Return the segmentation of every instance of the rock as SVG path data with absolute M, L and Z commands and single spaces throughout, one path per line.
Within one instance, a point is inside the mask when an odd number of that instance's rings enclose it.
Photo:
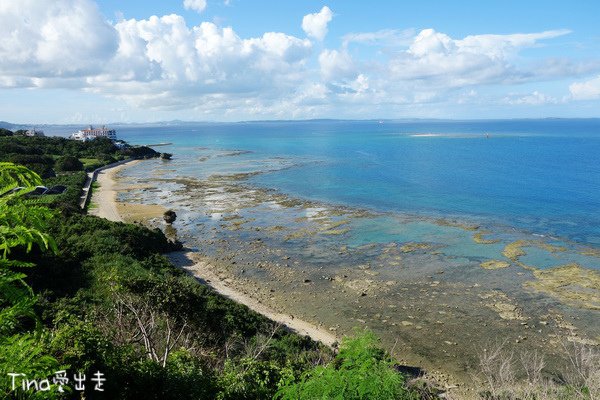
M 171 210 L 167 210 L 163 215 L 163 218 L 167 224 L 171 224 L 176 221 L 177 216 L 175 212 Z

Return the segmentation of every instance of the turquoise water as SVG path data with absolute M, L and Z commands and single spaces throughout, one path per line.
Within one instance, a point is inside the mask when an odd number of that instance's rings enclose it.
M 221 174 L 258 171 L 268 169 L 273 172 L 250 177 L 250 183 L 296 197 L 380 211 L 429 216 L 450 216 L 488 224 L 495 224 L 539 235 L 559 237 L 583 244 L 600 245 L 600 120 L 548 120 L 399 122 L 359 121 L 260 122 L 227 124 L 205 124 L 165 127 L 119 127 L 119 137 L 133 143 L 172 142 L 171 146 L 162 147 L 158 150 L 172 152 L 178 160 L 177 169 L 180 175 L 203 177 L 216 173 Z M 203 148 L 222 149 L 225 156 L 235 150 L 245 151 L 233 157 L 224 157 L 212 162 L 200 158 Z M 382 241 L 389 239 L 390 231 L 364 229 L 364 235 L 385 236 Z

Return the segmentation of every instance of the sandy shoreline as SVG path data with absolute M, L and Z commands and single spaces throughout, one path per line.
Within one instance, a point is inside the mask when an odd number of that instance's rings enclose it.
M 264 304 L 259 300 L 237 291 L 230 286 L 215 273 L 214 266 L 203 260 L 201 255 L 191 252 L 176 252 L 168 255 L 169 259 L 177 266 L 182 268 L 195 277 L 203 283 L 211 287 L 222 295 L 234 301 L 245 305 L 254 311 L 259 313 L 274 321 L 283 325 L 292 331 L 309 337 L 326 345 L 331 346 L 339 339 L 329 332 L 301 319 L 295 318 L 291 315 L 277 312 Z
M 128 163 L 105 169 L 99 172 L 96 179 L 97 187 L 92 188 L 92 196 L 91 203 L 95 206 L 88 209 L 88 214 L 93 215 L 113 221 L 124 222 L 117 208 L 117 190 L 115 178 L 116 174 L 127 166 L 135 165 L 140 160 L 135 160 Z
M 255 311 L 299 334 L 307 336 L 326 345 L 331 346 L 340 340 L 330 332 L 311 323 L 294 317 L 288 314 L 280 313 L 267 306 L 257 299 L 235 290 L 215 273 L 215 267 L 206 261 L 202 255 L 191 252 L 178 252 L 167 255 L 173 264 L 185 270 L 204 284 L 209 286 L 222 295 L 234 301 L 245 305 Z M 139 159 L 130 163 L 124 164 L 99 172 L 97 179 L 99 187 L 93 188 L 92 203 L 96 206 L 89 209 L 89 214 L 119 222 L 128 222 L 136 220 L 141 217 L 148 217 L 148 214 L 162 214 L 164 207 L 139 204 L 122 204 L 117 201 L 117 194 L 119 190 L 125 190 L 126 186 L 120 186 L 116 178 L 116 174 L 125 168 L 137 164 Z
M 153 218 L 161 218 L 166 209 L 165 207 L 159 205 L 145 204 L 121 203 L 117 201 L 117 195 L 119 191 L 125 191 L 140 187 L 121 183 L 116 179 L 116 175 L 125 168 L 138 164 L 141 160 L 133 160 L 133 161 L 103 170 L 98 173 L 96 181 L 97 183 L 96 188 L 92 189 L 92 196 L 91 203 L 93 206 L 89 208 L 88 214 L 104 218 L 113 221 L 134 223 L 135 222 L 141 222 Z

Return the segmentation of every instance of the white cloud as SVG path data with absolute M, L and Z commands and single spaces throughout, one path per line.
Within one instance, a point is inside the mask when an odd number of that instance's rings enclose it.
M 206 0 L 184 0 L 183 4 L 185 9 L 188 9 L 196 11 L 199 13 L 203 12 L 206 8 L 207 4 Z
M 416 36 L 407 50 L 391 60 L 389 65 L 390 73 L 395 79 L 404 80 L 417 79 L 425 83 L 449 88 L 480 84 L 499 84 L 517 83 L 533 79 L 537 76 L 542 76 L 544 72 L 528 71 L 521 70 L 513 63 L 513 59 L 521 49 L 537 45 L 539 40 L 552 38 L 567 34 L 570 31 L 560 30 L 528 34 L 496 35 L 482 35 L 468 36 L 463 39 L 454 39 L 446 34 L 438 32 L 432 29 L 424 29 Z
M 329 7 L 325 6 L 317 13 L 308 14 L 303 17 L 302 24 L 302 28 L 307 35 L 316 39 L 322 41 L 326 35 L 328 30 L 327 25 L 333 19 L 333 14 Z
M 241 39 L 231 27 L 221 28 L 210 22 L 204 22 L 197 26 L 188 28 L 183 17 L 174 14 L 161 17 L 152 17 L 147 20 L 129 20 L 116 23 L 115 28 L 119 34 L 120 44 L 116 57 L 107 66 L 105 73 L 87 79 L 91 90 L 122 98 L 139 107 L 173 109 L 182 108 L 209 107 L 220 102 L 225 107 L 235 104 L 240 107 L 239 100 L 253 97 L 271 99 L 293 92 L 296 86 L 303 78 L 303 66 L 312 49 L 311 41 L 276 32 L 268 32 L 257 38 Z
M 576 82 L 570 85 L 569 88 L 572 98 L 576 100 L 589 100 L 600 99 L 600 75 L 596 77 L 586 81 L 580 82 Z
M 338 80 L 353 77 L 356 75 L 352 59 L 351 58 L 347 51 L 343 50 L 340 51 L 336 50 L 330 50 L 324 49 L 319 56 L 319 63 L 322 76 L 327 80 Z
M 538 91 L 534 91 L 529 94 L 509 94 L 508 96 L 504 97 L 503 102 L 510 105 L 531 105 L 535 106 L 547 104 L 558 104 L 559 100 L 552 96 L 547 95 Z
M 343 36 L 343 47 L 347 47 L 350 43 L 357 43 L 373 45 L 400 46 L 409 45 L 416 34 L 414 29 L 399 30 L 393 29 L 384 29 L 373 32 L 349 33 Z
M 40 8 L 38 0 L 0 1 L 0 88 L 32 87 L 82 90 L 124 101 L 134 107 L 168 112 L 184 110 L 218 119 L 230 115 L 233 120 L 257 116 L 272 118 L 334 116 L 356 116 L 363 112 L 412 108 L 421 111 L 429 104 L 445 105 L 485 103 L 532 106 L 576 99 L 600 99 L 600 77 L 571 84 L 569 99 L 558 99 L 538 91 L 527 93 L 517 88 L 522 83 L 563 79 L 600 73 L 600 60 L 579 61 L 564 59 L 528 59 L 521 54 L 523 49 L 542 45 L 544 41 L 567 34 L 566 30 L 504 35 L 473 35 L 458 39 L 430 28 L 420 31 L 391 29 L 372 32 L 350 33 L 344 36 L 340 47 L 314 53 L 312 39 L 296 37 L 282 32 L 266 32 L 255 37 L 240 37 L 233 28 L 207 22 L 189 27 L 184 17 L 175 14 L 108 23 L 91 0 L 55 0 Z M 323 40 L 333 13 L 327 6 L 319 12 L 305 16 L 302 26 L 309 38 Z
M 45 3 L 43 8 L 37 0 L 20 0 L 18 1 L 3 1 L 0 6 L 0 72 L 5 78 L 26 86 L 31 85 L 30 77 L 69 77 L 90 75 L 102 70 L 105 62 L 112 57 L 118 46 L 117 35 L 111 25 L 103 18 L 95 4 L 88 0 L 57 0 Z

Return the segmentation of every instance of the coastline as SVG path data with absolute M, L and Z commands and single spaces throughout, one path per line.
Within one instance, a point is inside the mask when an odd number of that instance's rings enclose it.
M 153 218 L 161 218 L 166 208 L 158 205 L 121 203 L 117 201 L 117 195 L 119 191 L 125 191 L 133 189 L 139 189 L 141 185 L 130 185 L 119 182 L 116 175 L 124 169 L 137 164 L 143 160 L 133 160 L 133 161 L 111 167 L 98 172 L 96 181 L 98 186 L 92 190 L 91 204 L 95 206 L 88 209 L 88 214 L 96 216 L 117 222 L 138 223 Z
M 96 216 L 117 222 L 123 222 L 123 219 L 117 209 L 117 192 L 115 175 L 127 166 L 131 166 L 136 164 L 141 160 L 134 160 L 134 161 L 109 168 L 104 169 L 98 172 L 96 180 L 98 186 L 92 189 L 91 205 L 92 203 L 96 207 L 89 207 L 88 214 Z
M 317 234 L 322 242 L 344 233 L 343 227 L 372 216 L 363 211 L 330 206 L 242 185 L 245 174 L 213 175 L 201 180 L 178 176 L 174 164 L 170 167 L 173 174 L 165 174 L 165 163 L 150 161 L 131 173 L 118 176 L 117 171 L 110 175 L 116 181 L 107 187 L 117 192 L 132 191 L 119 202 L 115 193 L 112 199 L 121 220 L 145 223 L 154 227 L 164 225 L 159 214 L 137 221 L 131 216 L 145 207 L 174 207 L 179 215 L 178 222 L 165 230 L 197 250 L 173 254 L 175 264 L 223 295 L 287 326 L 292 330 L 327 344 L 328 338 L 350 334 L 355 327 L 367 326 L 376 333 L 401 365 L 416 366 L 432 379 L 466 399 L 477 388 L 469 371 L 477 368 L 477 353 L 497 337 L 509 338 L 513 351 L 543 351 L 552 369 L 558 365 L 559 337 L 574 342 L 589 342 L 586 325 L 579 322 L 590 315 L 570 307 L 567 314 L 560 302 L 529 289 L 528 282 L 536 278 L 531 270 L 518 268 L 518 257 L 503 252 L 516 246 L 532 246 L 539 241 L 499 241 L 497 233 L 466 221 L 447 219 L 399 221 L 413 230 L 431 227 L 491 253 L 488 257 L 496 263 L 499 254 L 511 260 L 508 267 L 489 269 L 490 264 L 438 257 L 438 247 L 413 238 L 380 246 L 334 247 L 331 254 L 340 263 L 333 268 L 318 263 L 321 253 L 299 252 L 280 243 L 310 246 Z M 272 219 L 252 223 L 259 213 L 243 211 L 265 204 Z M 146 173 L 146 167 L 157 169 L 156 175 Z
M 320 342 L 330 347 L 339 341 L 337 337 L 326 330 L 322 329 L 311 323 L 297 318 L 291 315 L 278 312 L 269 307 L 257 299 L 236 290 L 226 283 L 226 279 L 222 279 L 215 271 L 215 266 L 202 259 L 204 257 L 196 253 L 189 251 L 183 251 L 167 254 L 168 257 L 174 265 L 183 269 L 202 283 L 209 286 L 222 295 L 238 303 L 243 304 L 252 310 L 274 321 L 283 325 L 293 332 L 305 336 L 309 336 L 312 340 Z
M 304 320 L 296 318 L 291 315 L 278 312 L 264 304 L 260 300 L 236 290 L 217 274 L 213 265 L 205 261 L 203 255 L 189 251 L 183 251 L 166 255 L 173 264 L 185 270 L 203 284 L 209 286 L 218 293 L 257 312 L 274 321 L 283 325 L 288 329 L 298 334 L 308 336 L 313 340 L 318 341 L 330 347 L 339 341 L 339 338 L 330 332 Z M 157 208 L 164 209 L 159 206 L 152 206 L 141 204 L 120 204 L 117 200 L 117 192 L 124 189 L 117 180 L 116 175 L 125 168 L 137 164 L 141 160 L 136 160 L 132 162 L 109 168 L 99 172 L 97 180 L 100 186 L 93 189 L 92 201 L 97 207 L 89 210 L 89 214 L 117 222 L 127 222 L 134 221 L 142 214 L 148 214 L 147 207 L 151 207 L 154 214 L 158 212 Z

